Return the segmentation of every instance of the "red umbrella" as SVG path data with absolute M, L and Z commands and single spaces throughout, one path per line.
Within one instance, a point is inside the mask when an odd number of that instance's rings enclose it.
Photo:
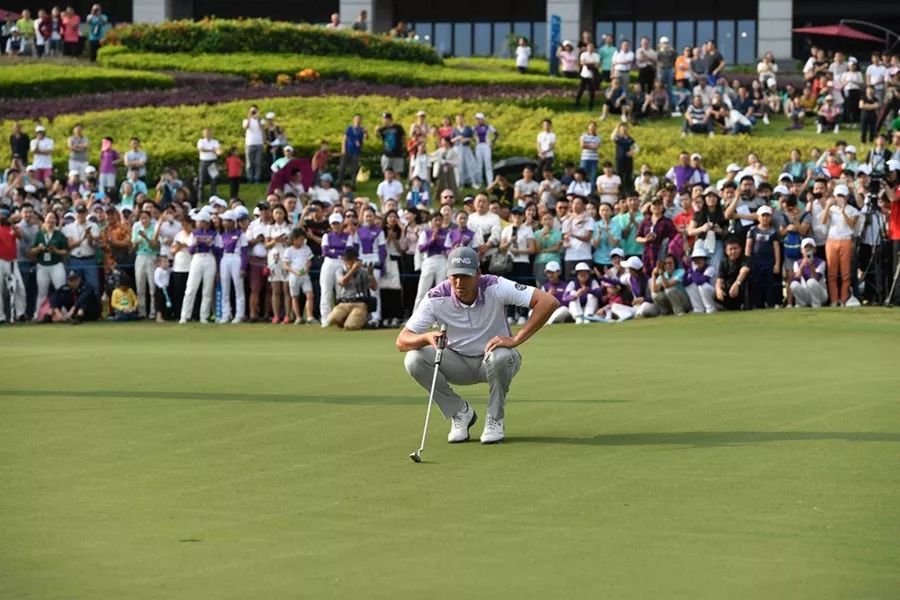
M 835 25 L 802 27 L 793 29 L 793 33 L 801 33 L 834 37 L 840 37 L 857 40 L 879 43 L 884 43 L 884 39 L 863 32 L 843 24 L 837 24 Z
M 0 8 L 0 20 L 6 20 L 9 16 L 13 19 L 18 19 L 22 16 L 18 13 L 10 11 Z

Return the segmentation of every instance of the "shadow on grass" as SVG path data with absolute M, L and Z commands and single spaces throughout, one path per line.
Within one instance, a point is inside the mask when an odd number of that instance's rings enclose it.
M 0 396 L 20 397 L 79 398 L 99 399 L 172 400 L 197 400 L 235 402 L 293 403 L 302 404 L 374 405 L 418 405 L 427 403 L 427 393 L 420 396 L 387 396 L 365 395 L 308 395 L 284 393 L 280 394 L 266 393 L 261 394 L 224 392 L 169 391 L 111 390 L 0 390 Z M 582 399 L 580 400 L 562 400 L 558 402 L 587 403 L 624 403 L 626 400 L 608 399 Z M 522 399 L 513 401 L 517 403 L 534 403 L 554 402 L 558 400 L 534 400 Z
M 670 445 L 697 448 L 735 446 L 779 442 L 826 441 L 871 442 L 887 442 L 900 443 L 900 433 L 888 432 L 860 432 L 750 431 L 715 431 L 709 432 L 637 433 L 605 434 L 589 437 L 571 437 L 531 436 L 506 438 L 505 443 L 563 444 L 606 446 L 655 446 Z

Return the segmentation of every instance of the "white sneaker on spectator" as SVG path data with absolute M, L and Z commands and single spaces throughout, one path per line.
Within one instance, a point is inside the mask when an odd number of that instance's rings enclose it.
M 676 117 L 680 117 L 682 114 L 680 111 L 676 110 L 671 113 L 671 117 L 676 118 Z
M 329 326 L 329 322 L 328 320 L 323 318 L 321 322 L 321 326 L 322 328 L 326 328 Z
M 817 134 L 821 134 L 823 130 L 822 125 L 821 123 L 817 123 L 816 128 Z
M 507 319 L 507 323 L 510 325 L 512 325 L 515 321 L 516 320 L 512 317 L 508 317 Z
M 186 324 L 189 322 L 185 319 L 180 319 L 179 322 L 179 324 Z
M 525 317 L 521 316 L 516 320 L 517 325 L 521 326 L 525 324 L 527 320 Z
M 764 114 L 763 117 L 763 123 L 767 125 L 768 125 L 771 123 L 767 114 Z
M 836 134 L 840 132 L 840 127 L 837 123 L 834 127 L 833 132 L 834 133 Z
M 230 322 L 233 324 L 239 324 L 243 322 L 243 320 L 241 317 L 237 316 Z
M 448 435 L 448 443 L 459 443 L 469 440 L 469 429 L 477 422 L 477 415 L 467 402 L 465 408 L 452 417 L 451 429 Z
M 503 441 L 504 437 L 504 424 L 503 419 L 496 419 L 489 414 L 486 417 L 483 432 L 480 438 L 481 444 L 491 444 Z

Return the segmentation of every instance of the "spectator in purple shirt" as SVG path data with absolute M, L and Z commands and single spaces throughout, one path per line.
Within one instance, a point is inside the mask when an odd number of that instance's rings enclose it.
M 328 317 L 331 313 L 335 302 L 335 287 L 339 273 L 343 273 L 344 265 L 342 258 L 345 250 L 349 247 L 357 248 L 357 236 L 344 229 L 344 217 L 338 213 L 333 213 L 328 219 L 331 230 L 322 236 L 322 250 L 323 262 L 320 272 L 320 314 L 322 318 L 322 328 L 328 327 Z
M 649 272 L 656 268 L 664 244 L 668 245 L 670 241 L 675 239 L 678 234 L 673 222 L 664 215 L 665 208 L 662 199 L 654 196 L 650 208 L 651 216 L 643 220 L 639 227 L 636 239 L 637 243 L 644 244 L 643 257 L 644 266 Z
M 444 221 L 443 217 L 438 211 L 431 216 L 430 227 L 421 231 L 419 235 L 418 248 L 423 258 L 420 271 L 420 276 L 416 299 L 416 306 L 432 287 L 440 283 L 446 278 L 447 230 L 443 228 Z
M 579 262 L 575 267 L 576 279 L 568 283 L 561 302 L 568 306 L 569 313 L 576 323 L 584 324 L 588 322 L 587 316 L 594 316 L 599 306 L 599 299 L 602 294 L 602 289 L 598 282 L 593 278 L 590 265 L 585 262 Z
M 189 236 L 188 249 L 192 257 L 187 280 L 180 321 L 181 325 L 187 323 L 190 317 L 198 289 L 202 286 L 200 312 L 200 324 L 209 323 L 215 286 L 216 268 L 216 252 L 221 246 L 221 240 L 216 230 L 211 227 L 211 213 L 205 208 L 198 211 L 192 218 L 196 226 Z

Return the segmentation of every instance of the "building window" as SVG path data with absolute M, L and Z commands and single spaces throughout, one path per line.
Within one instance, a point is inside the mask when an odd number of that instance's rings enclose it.
M 436 23 L 434 26 L 434 46 L 440 55 L 442 56 L 451 54 L 453 50 L 452 35 L 452 27 L 450 23 Z
M 540 57 L 546 57 L 550 56 L 548 33 L 548 26 L 546 22 L 535 22 L 531 25 L 533 26 L 534 44 L 534 55 Z
M 614 26 L 612 22 L 602 21 L 596 23 L 594 39 L 595 44 L 598 48 L 603 45 L 603 36 L 608 35 L 614 35 Z M 578 40 L 570 40 L 577 44 Z
M 472 55 L 472 23 L 454 23 L 454 47 L 453 54 L 457 57 L 468 57 Z
M 511 27 L 509 23 L 494 23 L 494 56 L 506 57 L 510 56 L 507 44 L 507 38 L 511 31 Z
M 622 41 L 630 41 L 632 50 L 635 48 L 634 39 L 634 33 L 633 22 L 627 21 L 617 21 L 615 24 L 615 34 L 616 38 L 615 43 L 616 47 L 620 46 Z
M 742 64 L 751 64 L 757 61 L 759 57 L 757 47 L 756 21 L 752 20 L 739 20 L 737 30 L 737 63 Z
M 726 20 L 717 22 L 716 41 L 717 46 L 720 52 L 728 64 L 735 64 L 735 26 L 734 21 Z
M 490 56 L 492 53 L 492 23 L 474 23 L 474 43 L 473 54 L 476 56 Z
M 694 21 L 678 21 L 676 25 L 676 41 L 678 49 L 682 49 L 686 46 L 694 46 Z
M 696 44 L 701 45 L 710 40 L 715 39 L 715 29 L 713 21 L 696 21 Z
M 679 48 L 675 46 L 674 25 L 671 21 L 661 21 L 656 23 L 656 37 L 654 41 L 654 47 L 658 46 L 659 38 L 664 36 L 669 38 L 670 45 L 673 45 L 678 52 Z
M 636 25 L 635 37 L 632 44 L 633 48 L 638 47 L 641 37 L 647 37 L 650 41 L 650 46 L 655 48 L 656 44 L 654 39 L 653 22 L 647 21 L 638 21 Z

